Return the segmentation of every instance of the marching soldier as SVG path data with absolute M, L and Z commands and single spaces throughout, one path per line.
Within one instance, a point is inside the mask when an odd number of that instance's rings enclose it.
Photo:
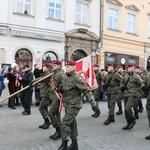
M 117 99 L 117 104 L 119 109 L 118 112 L 116 112 L 117 115 L 121 115 L 123 113 L 122 108 L 123 92 L 122 94 L 121 92 L 118 96 L 120 97 Z M 124 74 L 123 71 L 123 67 L 120 65 L 118 65 L 117 67 L 117 71 L 123 78 Z
M 91 105 L 94 112 L 100 113 L 100 111 L 96 105 L 93 95 L 85 84 L 83 78 L 77 74 L 75 70 L 76 66 L 76 62 L 74 61 L 67 61 L 66 64 L 66 74 L 67 76 L 62 83 L 62 89 L 63 101 L 65 109 L 65 114 L 62 120 L 61 127 L 61 135 L 62 143 L 58 150 L 78 150 L 78 146 L 77 139 L 78 134 L 76 118 L 82 106 L 82 102 L 81 95 L 84 94 L 85 96 L 89 101 Z M 72 140 L 72 142 L 70 146 L 68 148 L 67 145 L 69 139 L 69 135 Z
M 98 106 L 98 101 L 100 101 L 100 92 L 102 89 L 102 76 L 99 70 L 99 65 L 98 64 L 94 64 L 93 66 L 96 78 L 98 86 L 98 88 L 92 91 L 92 92 L 94 96 L 95 102 L 96 100 L 97 108 Z M 95 118 L 98 117 L 96 113 L 95 113 L 91 116 Z
M 48 129 L 51 124 L 50 120 L 49 119 L 48 112 L 48 108 L 50 103 L 49 92 L 50 92 L 49 87 L 50 89 L 49 84 L 50 78 L 51 77 L 47 78 L 44 80 L 40 82 L 40 95 L 41 101 L 39 106 L 39 110 L 44 120 L 44 124 L 40 125 L 39 128 L 46 129 Z M 44 63 L 42 67 L 42 71 L 44 72 L 41 73 L 43 78 L 45 76 L 49 74 L 50 74 L 50 69 L 51 65 L 47 63 Z M 39 79 L 38 77 L 37 79 L 33 80 L 35 81 Z
M 139 91 L 140 95 L 139 94 L 138 102 L 139 110 L 137 110 L 141 113 L 142 113 L 144 108 L 143 109 L 142 99 L 141 101 L 142 92 L 140 87 Z M 135 73 L 139 75 L 142 80 L 144 80 L 144 77 L 141 73 L 141 68 L 138 66 L 136 66 L 135 69 Z
M 109 113 L 108 111 L 109 116 L 108 117 L 104 123 L 104 125 L 107 125 L 111 123 L 111 122 L 115 122 L 114 115 L 114 113 L 116 102 L 119 97 L 120 91 L 120 82 L 122 81 L 122 77 L 119 73 L 114 71 L 113 64 L 108 64 L 107 67 L 108 73 L 105 77 L 105 82 L 104 89 L 108 90 L 107 91 L 107 98 Z
M 150 126 L 150 68 L 148 68 L 148 73 L 146 75 L 142 85 L 142 89 L 144 92 L 147 98 L 146 108 L 147 112 L 147 115 L 149 123 L 149 128 Z M 146 140 L 150 140 L 150 135 L 149 135 L 145 137 Z
M 61 85 L 62 80 L 65 76 L 64 71 L 61 69 L 62 65 L 62 61 L 58 60 L 54 60 L 52 63 L 52 70 L 54 74 L 54 75 L 51 76 L 50 83 L 50 98 L 52 101 L 51 106 L 49 110 L 49 116 L 51 120 L 51 122 L 53 126 L 56 130 L 56 132 L 52 135 L 49 136 L 50 139 L 56 140 L 60 138 L 61 138 L 61 132 L 60 128 L 61 122 L 61 118 L 59 110 L 61 99 L 59 91 L 59 89 Z
M 122 130 L 126 130 L 131 129 L 133 128 L 136 122 L 135 121 L 133 115 L 132 108 L 138 105 L 137 98 L 139 93 L 138 89 L 141 87 L 142 81 L 140 77 L 138 76 L 140 75 L 135 74 L 134 70 L 134 66 L 135 65 L 131 64 L 127 66 L 127 73 L 124 77 L 123 80 L 123 84 L 121 88 L 121 91 L 124 92 L 124 103 L 125 113 L 125 117 L 127 121 L 127 125 L 122 128 Z

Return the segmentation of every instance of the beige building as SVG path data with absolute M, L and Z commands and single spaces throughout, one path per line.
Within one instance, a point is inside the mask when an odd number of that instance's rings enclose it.
M 112 62 L 115 66 L 120 65 L 121 65 L 125 68 L 127 64 L 133 64 L 138 65 L 145 69 L 146 69 L 147 65 L 147 62 L 149 62 L 150 56 L 150 1 L 148 0 L 104 0 L 104 10 L 103 31 L 103 39 L 101 44 L 102 46 L 101 53 L 103 57 L 103 59 L 101 63 L 101 67 L 107 66 L 105 65 Z

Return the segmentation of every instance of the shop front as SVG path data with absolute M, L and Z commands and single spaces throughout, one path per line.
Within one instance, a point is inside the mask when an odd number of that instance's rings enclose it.
M 114 69 L 115 68 L 119 65 L 122 65 L 125 70 L 127 68 L 125 67 L 129 64 L 135 64 L 133 65 L 138 66 L 139 64 L 139 56 L 129 55 L 114 53 L 109 52 L 105 52 L 105 61 L 104 59 L 105 63 L 105 70 L 108 63 L 109 65 L 110 63 L 114 65 Z

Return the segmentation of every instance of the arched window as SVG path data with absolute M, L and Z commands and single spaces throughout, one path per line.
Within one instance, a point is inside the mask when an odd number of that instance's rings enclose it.
M 82 50 L 77 50 L 72 54 L 71 59 L 75 61 L 79 60 L 87 56 L 85 52 Z
M 43 60 L 42 58 L 43 63 L 46 62 L 52 63 L 50 62 L 53 60 L 57 60 L 58 59 L 57 55 L 53 52 L 49 51 L 50 52 L 46 52 L 43 56 Z
M 17 64 L 21 67 L 25 65 L 26 64 L 28 64 L 31 68 L 32 66 L 32 55 L 30 51 L 26 49 L 21 49 L 17 51 L 15 55 L 15 60 Z

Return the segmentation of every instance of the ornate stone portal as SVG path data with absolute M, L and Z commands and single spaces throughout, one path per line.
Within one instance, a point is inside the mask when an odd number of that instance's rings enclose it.
M 85 57 L 92 54 L 94 52 L 98 49 L 98 37 L 95 33 L 91 32 L 86 29 L 79 28 L 79 29 L 72 30 L 66 33 L 65 36 L 65 60 L 67 60 L 71 59 L 76 61 Z

